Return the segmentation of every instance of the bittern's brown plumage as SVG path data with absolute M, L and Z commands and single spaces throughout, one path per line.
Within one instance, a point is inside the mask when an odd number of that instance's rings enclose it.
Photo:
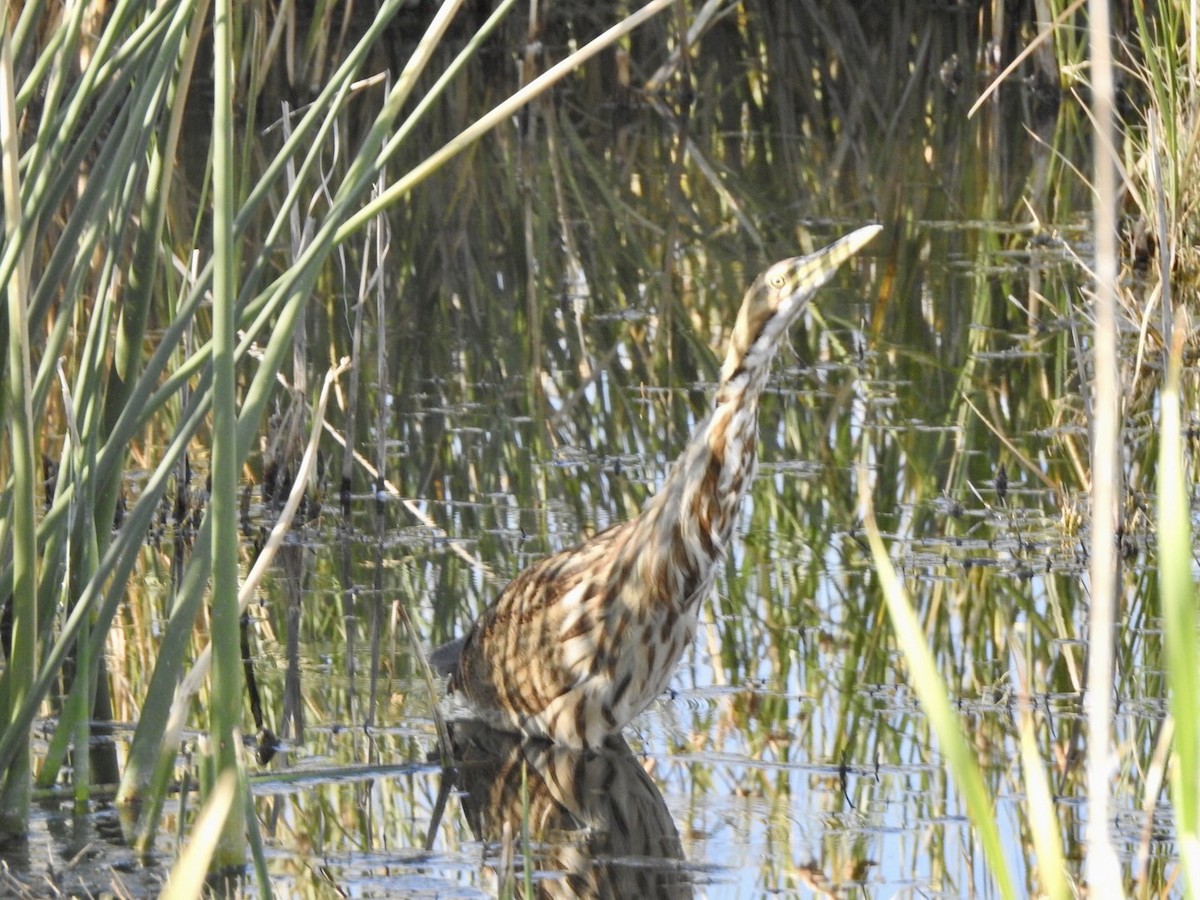
M 694 637 L 699 606 L 711 589 L 731 536 L 736 513 L 755 472 L 758 401 L 771 363 L 788 329 L 817 290 L 881 229 L 868 225 L 818 252 L 778 262 L 759 275 L 745 295 L 731 338 L 711 413 L 699 426 L 663 485 L 635 519 L 606 529 L 584 543 L 551 556 L 522 571 L 486 609 L 465 638 L 451 672 L 449 690 L 463 694 L 489 724 L 579 748 L 596 747 L 626 724 L 664 690 L 678 660 Z

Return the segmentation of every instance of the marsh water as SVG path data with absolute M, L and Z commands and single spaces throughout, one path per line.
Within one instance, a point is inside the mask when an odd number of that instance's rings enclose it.
M 691 62 L 651 95 L 635 90 L 665 59 L 670 23 L 645 30 L 621 56 L 603 58 L 419 188 L 371 246 L 349 247 L 312 301 L 294 371 L 304 402 L 283 395 L 246 480 L 246 564 L 274 514 L 264 486 L 279 452 L 270 439 L 305 434 L 307 409 L 330 361 L 351 353 L 359 382 L 354 419 L 346 375 L 327 418 L 362 453 L 343 485 L 343 448 L 326 435 L 322 487 L 251 609 L 248 635 L 265 724 L 279 740 L 273 759 L 251 765 L 255 805 L 279 895 L 471 897 L 539 891 L 552 896 L 990 896 L 995 891 L 898 653 L 865 543 L 855 487 L 864 461 L 880 523 L 985 774 L 1017 883 L 1035 884 L 1017 746 L 1016 711 L 1031 706 L 1069 858 L 1079 867 L 1085 818 L 1083 693 L 1088 603 L 1089 192 L 1086 96 L 1046 82 L 1030 62 L 971 118 L 966 112 L 1014 47 L 990 47 L 976 18 L 932 5 L 881 23 L 865 12 L 813 13 L 808 4 L 747 5 L 709 31 Z M 738 536 L 670 690 L 626 731 L 627 746 L 590 757 L 492 740 L 454 725 L 460 764 L 443 768 L 423 652 L 462 632 L 509 578 L 537 559 L 637 513 L 704 414 L 743 289 L 765 263 L 816 248 L 871 220 L 885 229 L 821 294 L 774 367 L 760 418 L 760 472 L 738 521 Z M 1150 520 L 1160 345 L 1124 325 L 1126 523 L 1118 642 L 1116 839 L 1130 878 L 1162 891 L 1174 858 L 1166 797 L 1144 793 L 1165 710 Z M 151 891 L 163 872 L 134 863 L 107 808 L 77 819 L 50 802 L 37 817 L 27 860 L 10 862 L 12 883 L 122 884 L 132 895 Z M 110 652 L 118 721 L 136 721 L 135 685 L 153 663 L 156 622 L 170 605 L 177 552 L 187 548 L 187 503 L 203 505 L 205 450 L 196 446 L 186 500 L 148 541 Z M 464 80 L 430 128 L 448 134 L 515 84 L 518 30 Z M 183 792 L 158 842 L 166 861 L 196 803 Z M 540 50 L 552 59 L 584 24 L 548 23 Z

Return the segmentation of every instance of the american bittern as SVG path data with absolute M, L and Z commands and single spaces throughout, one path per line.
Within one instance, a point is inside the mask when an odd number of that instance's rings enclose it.
M 778 262 L 759 275 L 746 293 L 734 327 L 711 413 L 699 426 L 661 488 L 635 519 L 609 528 L 584 543 L 548 557 L 521 572 L 485 610 L 463 641 L 439 650 L 440 666 L 451 671 L 449 690 L 462 693 L 490 726 L 549 739 L 574 748 L 594 748 L 616 733 L 663 692 L 679 658 L 694 638 L 700 604 L 710 591 L 730 539 L 736 513 L 755 472 L 758 403 L 771 362 L 789 328 L 818 289 L 881 229 L 868 225 L 818 252 Z

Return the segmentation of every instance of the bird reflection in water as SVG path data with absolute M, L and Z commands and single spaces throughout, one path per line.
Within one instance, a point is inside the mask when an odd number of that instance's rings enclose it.
M 544 741 L 496 731 L 481 723 L 461 720 L 450 723 L 454 764 L 442 792 L 457 787 L 469 827 L 477 839 L 499 850 L 499 878 L 521 896 L 530 882 L 534 897 L 629 898 L 691 898 L 693 890 L 679 835 L 658 788 L 619 735 L 593 750 L 576 750 Z M 534 867 L 528 878 L 512 864 L 513 849 L 522 845 L 527 834 L 530 850 L 524 865 Z

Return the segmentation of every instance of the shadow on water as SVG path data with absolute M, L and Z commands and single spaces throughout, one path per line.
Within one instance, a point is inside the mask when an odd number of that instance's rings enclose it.
M 374 272 L 365 252 L 347 247 L 344 273 L 328 276 L 305 324 L 313 358 L 348 353 L 359 300 L 369 321 L 357 363 L 365 397 L 349 436 L 382 473 L 376 478 L 355 462 L 340 517 L 331 504 L 294 530 L 288 552 L 249 617 L 265 726 L 280 736 L 278 752 L 255 778 L 255 799 L 280 892 L 485 896 L 491 893 L 643 897 L 791 892 L 991 894 L 957 796 L 904 674 L 860 533 L 853 466 L 867 452 L 877 513 L 987 777 L 1020 884 L 1036 884 L 1015 751 L 1017 705 L 1031 703 L 1072 862 L 1078 864 L 1083 826 L 1081 707 L 1086 627 L 1088 317 L 1080 305 L 1088 196 L 1065 162 L 1086 160 L 1079 101 L 1051 90 L 1036 58 L 972 120 L 965 113 L 1016 39 L 989 40 L 987 13 L 972 5 L 759 3 L 740 6 L 706 34 L 696 58 L 650 97 L 636 91 L 662 60 L 670 21 L 639 33 L 630 50 L 582 74 L 423 188 L 393 217 L 380 301 L 354 293 Z M 773 374 L 760 418 L 762 467 L 698 639 L 664 698 L 632 725 L 627 746 L 586 757 L 457 728 L 455 791 L 442 816 L 442 770 L 426 762 L 435 746 L 434 705 L 399 612 L 411 616 L 427 647 L 454 637 L 522 566 L 638 512 L 701 417 L 742 290 L 764 262 L 812 248 L 871 219 L 887 231 L 828 288 Z M 1141 357 L 1130 333 L 1128 501 L 1117 741 L 1151 758 L 1165 717 L 1147 507 L 1155 346 Z M 169 605 L 173 522 L 167 515 L 162 545 L 150 545 L 110 651 L 121 682 L 135 685 L 151 665 L 155 625 Z M 1154 822 L 1164 811 L 1131 763 L 1120 774 L 1116 826 L 1130 872 L 1161 885 L 1174 851 Z M 540 64 L 549 65 L 587 26 L 567 16 L 544 23 Z M 485 105 L 464 86 L 418 154 Z M 271 501 L 256 487 L 247 494 L 251 535 L 271 520 Z M 514 25 L 504 52 L 485 59 L 510 80 L 522 26 Z M 136 693 L 114 690 L 117 719 L 137 719 Z M 8 860 L 31 892 L 42 863 Z M 35 824 L 46 841 L 69 848 L 54 817 Z M 160 849 L 174 851 L 181 807 L 166 821 Z

